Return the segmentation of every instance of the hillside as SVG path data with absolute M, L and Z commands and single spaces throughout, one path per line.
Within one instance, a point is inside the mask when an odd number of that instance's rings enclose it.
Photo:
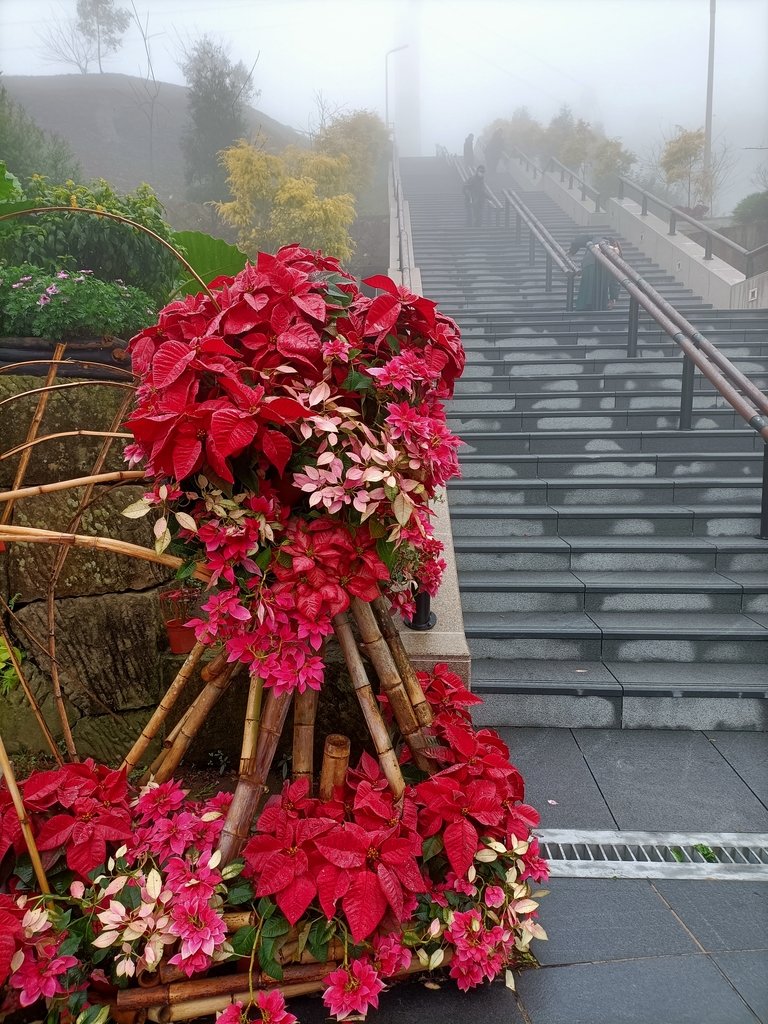
M 187 88 L 162 82 L 155 102 L 154 129 L 150 137 L 150 102 L 144 79 L 121 74 L 85 75 L 74 74 L 46 76 L 3 76 L 2 81 L 11 97 L 20 104 L 43 130 L 55 133 L 68 141 L 81 165 L 85 179 L 104 176 L 122 190 L 132 189 L 142 182 L 151 184 L 166 205 L 170 199 L 172 208 L 184 196 L 184 168 L 180 140 L 187 117 Z M 289 144 L 302 142 L 299 133 L 249 106 L 246 111 L 251 133 L 255 136 L 259 131 L 265 136 L 267 149 L 278 150 Z

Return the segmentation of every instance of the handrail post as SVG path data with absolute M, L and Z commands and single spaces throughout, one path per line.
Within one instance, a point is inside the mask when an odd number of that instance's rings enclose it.
M 515 243 L 521 243 L 522 219 L 519 209 L 516 213 Z
M 509 199 L 505 197 L 505 228 L 509 229 L 510 225 L 510 211 L 511 205 Z
M 536 239 L 532 229 L 529 228 L 529 264 L 534 266 L 535 262 L 535 249 Z
M 762 487 L 761 508 L 760 528 L 759 539 L 768 540 L 768 443 L 764 442 L 763 457 Z
M 415 613 L 412 619 L 405 620 L 405 624 L 411 629 L 415 631 L 426 631 L 431 630 L 435 626 L 437 619 L 435 613 L 431 611 L 431 604 L 430 595 L 424 591 L 419 590 L 415 596 Z
M 641 210 L 641 216 L 646 217 L 648 214 L 648 198 L 647 194 L 643 193 L 642 199 Z
M 548 251 L 546 254 L 545 288 L 545 293 L 550 293 L 552 290 L 552 259 Z
M 745 263 L 745 277 L 750 279 L 753 275 L 753 271 L 754 261 L 751 253 L 747 255 Z
M 567 276 L 566 307 L 567 312 L 573 311 L 574 303 L 574 273 L 570 272 Z
M 674 211 L 670 211 L 669 226 L 669 230 L 668 234 L 672 236 L 676 235 L 676 230 L 677 216 Z
M 704 261 L 710 261 L 713 259 L 712 246 L 712 237 L 708 233 L 705 237 L 705 250 Z
M 683 355 L 683 363 L 681 385 L 681 399 L 680 403 L 679 430 L 687 430 L 691 429 L 694 383 L 694 376 L 695 364 L 687 355 Z M 675 337 L 682 337 L 682 334 Z
M 624 181 L 620 176 L 618 183 L 618 192 L 617 199 L 621 202 L 624 198 Z
M 630 298 L 628 324 L 628 335 L 627 358 L 635 358 L 637 353 L 639 318 L 639 304 L 636 297 L 632 296 Z
M 582 180 L 581 185 L 581 201 L 584 202 L 586 201 L 586 186 L 584 182 Z

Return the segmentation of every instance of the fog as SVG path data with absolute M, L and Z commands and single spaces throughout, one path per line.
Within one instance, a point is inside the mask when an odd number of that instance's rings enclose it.
M 370 108 L 384 114 L 385 61 L 390 83 L 389 110 L 399 132 L 404 153 L 432 154 L 437 142 L 457 152 L 469 130 L 479 134 L 488 123 L 525 104 L 533 116 L 546 123 L 563 103 L 643 158 L 679 125 L 696 129 L 704 123 L 710 0 L 210 0 L 134 0 L 142 20 L 147 17 L 156 77 L 183 85 L 177 63 L 181 46 L 208 32 L 229 45 L 231 56 L 255 67 L 254 80 L 261 94 L 256 104 L 265 114 L 305 131 L 316 117 L 316 96 L 319 91 L 331 108 Z M 768 161 L 768 0 L 717 0 L 713 133 L 715 146 L 726 140 L 737 162 L 718 203 L 720 210 L 729 210 L 739 198 L 757 188 L 752 179 L 758 164 Z M 41 24 L 74 15 L 75 0 L 0 0 L 0 69 L 7 74 L 52 74 L 72 70 L 45 61 L 39 38 Z M 146 74 L 144 47 L 134 26 L 104 70 L 137 75 Z M 385 58 L 387 50 L 407 46 Z

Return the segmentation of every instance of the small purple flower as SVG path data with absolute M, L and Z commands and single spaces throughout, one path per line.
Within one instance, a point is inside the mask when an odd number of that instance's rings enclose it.
M 50 284 L 46 289 L 46 293 L 50 296 L 54 295 L 59 293 L 59 288 L 54 284 Z
M 80 269 L 79 273 L 83 275 L 92 275 L 93 271 L 92 270 L 84 269 Z
M 73 279 L 76 283 L 78 283 L 82 282 L 86 279 L 81 275 L 78 276 Z
M 63 270 L 61 270 L 55 275 L 59 279 L 64 280 L 69 278 L 69 275 L 67 271 Z
M 42 307 L 46 305 L 51 302 L 50 296 L 44 293 L 39 297 L 37 304 Z
M 32 276 L 30 275 L 26 275 L 28 276 L 23 276 L 19 279 L 19 283 L 24 283 L 28 282 L 32 280 Z
M 23 287 L 23 283 L 22 281 L 18 281 L 11 285 L 12 289 L 17 289 Z

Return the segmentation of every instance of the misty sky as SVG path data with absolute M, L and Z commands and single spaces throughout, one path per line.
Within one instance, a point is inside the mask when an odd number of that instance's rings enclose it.
M 390 55 L 390 115 L 404 123 L 417 109 L 411 97 L 404 107 L 402 92 L 418 88 L 422 152 L 430 155 L 438 142 L 458 151 L 465 135 L 524 104 L 545 123 L 567 101 L 576 115 L 601 125 L 641 157 L 679 124 L 691 129 L 703 126 L 710 0 L 207 0 L 134 0 L 142 22 L 148 13 L 155 74 L 164 81 L 184 83 L 176 65 L 181 45 L 207 32 L 229 45 L 232 57 L 250 65 L 258 58 L 254 76 L 262 95 L 255 105 L 274 118 L 305 131 L 315 116 L 315 93 L 320 90 L 331 107 L 366 107 L 384 113 L 384 70 L 386 50 L 406 43 L 409 49 Z M 768 147 L 768 0 L 718 0 L 713 137 L 727 140 L 740 160 L 722 204 L 725 208 L 756 187 L 749 179 L 768 153 L 745 147 Z M 0 69 L 6 74 L 54 74 L 68 69 L 46 62 L 40 46 L 40 25 L 74 15 L 75 0 L 0 0 Z M 104 69 L 129 74 L 146 74 L 146 64 L 139 35 L 134 28 Z

